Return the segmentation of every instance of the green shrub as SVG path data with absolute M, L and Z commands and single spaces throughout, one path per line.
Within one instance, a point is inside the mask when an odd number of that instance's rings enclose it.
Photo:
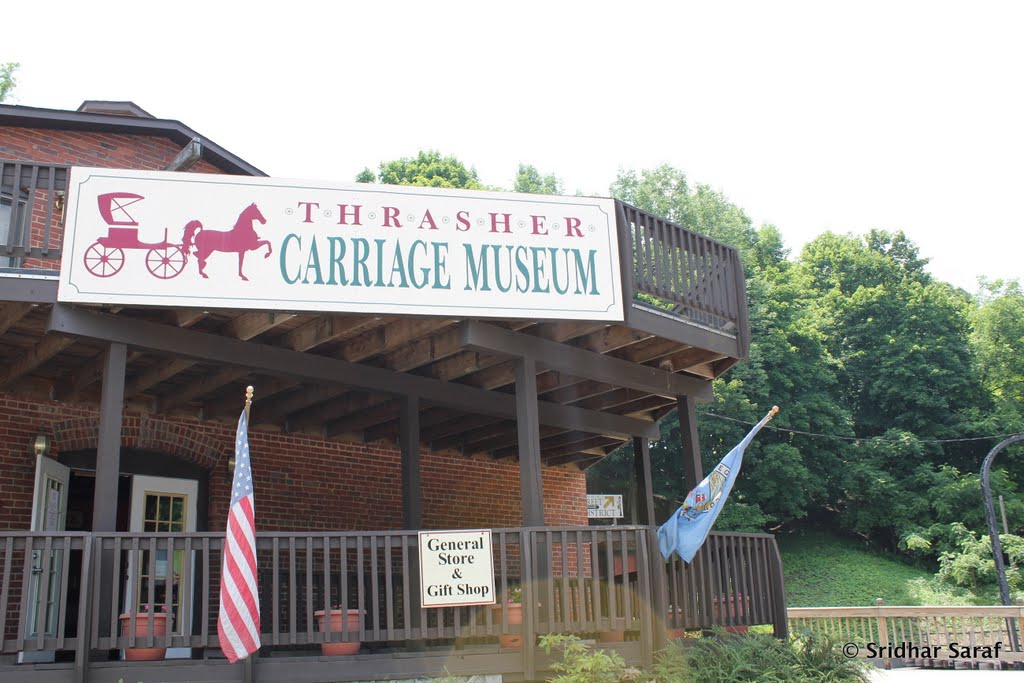
M 848 659 L 830 641 L 808 637 L 785 642 L 768 635 L 737 635 L 716 630 L 714 637 L 697 639 L 690 644 L 672 643 L 658 657 L 652 673 L 654 680 L 660 683 L 811 683 L 867 683 L 867 666 L 863 661 Z
M 551 679 L 551 683 L 618 683 L 645 680 L 640 670 L 626 666 L 624 660 L 617 652 L 600 649 L 592 650 L 589 644 L 570 634 L 547 634 L 540 637 L 540 644 L 546 653 L 550 654 L 554 650 L 561 650 L 562 659 L 551 666 L 559 674 Z

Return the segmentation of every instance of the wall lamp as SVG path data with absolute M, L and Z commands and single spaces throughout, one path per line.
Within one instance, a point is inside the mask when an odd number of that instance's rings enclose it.
M 35 455 L 44 457 L 49 454 L 51 445 L 51 440 L 48 435 L 40 433 L 35 436 L 32 442 L 32 450 Z

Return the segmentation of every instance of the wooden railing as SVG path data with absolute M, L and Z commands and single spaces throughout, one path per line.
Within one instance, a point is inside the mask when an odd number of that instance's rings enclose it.
M 786 637 L 786 613 L 781 561 L 774 537 L 767 534 L 715 533 L 713 542 L 705 543 L 688 566 L 674 554 L 668 564 L 668 600 L 667 627 L 674 630 L 695 630 L 720 625 L 732 629 L 762 624 L 774 624 L 776 635 Z
M 31 267 L 54 268 L 61 253 L 65 202 L 68 178 L 68 166 L 44 165 L 15 161 L 0 160 L 0 267 Z
M 404 531 L 356 532 L 260 532 L 257 540 L 264 646 L 299 647 L 330 641 L 388 642 L 433 639 L 493 639 L 502 634 L 520 634 L 530 643 L 535 635 L 552 632 L 598 633 L 623 632 L 653 643 L 653 632 L 666 614 L 668 628 L 700 629 L 716 624 L 729 626 L 765 623 L 786 624 L 778 616 L 782 601 L 777 549 L 768 535 L 712 534 L 692 565 L 653 563 L 648 527 L 558 527 L 493 530 L 496 592 L 505 597 L 513 586 L 523 589 L 524 625 L 511 623 L 508 601 L 500 598 L 496 606 L 420 609 L 416 532 Z M 9 653 L 38 650 L 106 650 L 139 647 L 217 648 L 216 617 L 223 534 L 58 533 L 0 532 L 0 607 L 5 615 L 2 652 Z M 316 612 L 338 606 L 359 611 L 359 627 L 332 632 L 328 619 L 322 630 Z M 656 577 L 650 567 L 665 566 L 667 605 L 652 607 Z M 166 618 L 166 633 L 157 634 L 153 622 Z M 150 620 L 148 613 L 168 615 Z
M 620 247 L 623 251 L 624 268 L 631 269 L 633 294 L 645 293 L 661 301 L 663 311 L 719 332 L 739 337 L 744 355 L 749 342 L 746 338 L 747 310 L 743 269 L 736 249 L 619 201 Z
M 1024 605 L 1008 606 L 887 606 L 879 599 L 873 607 L 834 607 L 788 608 L 789 629 L 796 635 L 808 634 L 829 639 L 844 649 L 847 656 L 882 659 L 887 668 L 892 660 L 946 660 L 997 665 L 1024 661 L 1024 632 Z

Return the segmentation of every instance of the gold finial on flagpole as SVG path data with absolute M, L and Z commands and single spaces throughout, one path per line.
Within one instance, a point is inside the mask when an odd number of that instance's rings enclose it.
M 770 417 L 774 417 L 779 411 L 780 410 L 779 406 L 775 405 L 776 406 L 773 406 L 769 413 Z
M 248 424 L 251 405 L 254 392 L 254 387 L 250 385 L 246 387 L 245 397 L 246 395 L 245 404 L 246 421 Z

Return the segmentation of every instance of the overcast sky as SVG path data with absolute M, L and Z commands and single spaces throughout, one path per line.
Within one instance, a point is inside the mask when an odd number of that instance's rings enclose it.
M 1019 203 L 1024 177 L 1024 3 L 1016 2 L 750 2 L 522 2 L 292 2 L 87 2 L 9 3 L 4 7 L 0 62 L 21 61 L 15 104 L 74 110 L 85 99 L 131 100 L 159 118 L 177 119 L 274 176 L 347 181 L 366 166 L 433 148 L 474 165 L 485 183 L 510 187 L 519 161 L 562 177 L 567 190 L 605 195 L 619 168 L 644 169 L 666 162 L 685 171 L 692 182 L 708 183 L 745 209 L 755 222 L 777 224 L 793 252 L 822 230 L 863 233 L 872 228 L 902 229 L 919 245 L 935 276 L 974 291 L 977 277 L 1024 277 L 1024 224 Z

